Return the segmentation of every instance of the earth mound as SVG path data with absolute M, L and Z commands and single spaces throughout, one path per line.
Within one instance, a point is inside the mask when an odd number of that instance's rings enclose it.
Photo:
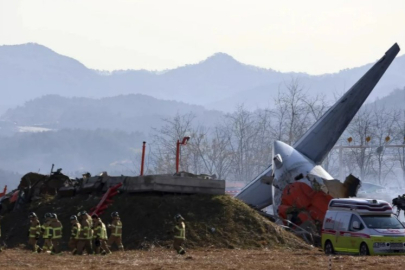
M 303 241 L 265 218 L 242 202 L 227 195 L 166 195 L 144 194 L 133 195 L 125 194 L 119 194 L 101 217 L 105 224 L 111 223 L 110 215 L 114 210 L 119 212 L 123 225 L 123 244 L 126 249 L 149 249 L 153 247 L 170 247 L 173 237 L 174 216 L 179 213 L 186 219 L 186 248 L 208 247 L 221 248 L 287 248 L 300 249 L 308 247 Z M 38 215 L 42 225 L 44 213 L 49 212 L 56 213 L 63 226 L 63 234 L 62 247 L 66 249 L 70 234 L 70 226 L 69 217 L 83 210 L 90 212 L 91 208 L 96 206 L 100 200 L 102 195 L 98 196 L 90 195 L 81 195 L 70 198 L 47 197 L 26 205 L 22 208 L 6 214 L 2 222 L 2 239 L 8 247 L 15 247 L 26 243 L 29 224 L 28 213 L 32 211 Z

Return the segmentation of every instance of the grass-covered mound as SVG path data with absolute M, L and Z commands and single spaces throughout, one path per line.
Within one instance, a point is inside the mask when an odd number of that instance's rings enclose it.
M 123 225 L 123 243 L 126 249 L 148 248 L 152 246 L 170 246 L 172 241 L 174 221 L 175 214 L 179 213 L 186 219 L 186 247 L 190 248 L 205 247 L 228 248 L 258 248 L 265 247 L 272 248 L 276 247 L 305 248 L 306 246 L 301 240 L 266 219 L 242 202 L 227 195 L 220 196 L 204 195 L 132 195 L 122 194 L 114 197 L 114 202 L 101 217 L 105 224 L 111 223 L 110 212 L 119 211 Z M 70 233 L 70 226 L 69 217 L 83 210 L 88 210 L 97 205 L 102 195 L 96 196 L 81 195 L 71 198 L 55 198 L 49 197 L 39 201 L 33 202 L 22 209 L 8 213 L 2 221 L 2 239 L 8 247 L 14 247 L 27 242 L 27 233 L 29 225 L 28 213 L 32 211 L 36 212 L 42 223 L 45 212 L 55 212 L 64 226 L 62 247 L 66 248 Z

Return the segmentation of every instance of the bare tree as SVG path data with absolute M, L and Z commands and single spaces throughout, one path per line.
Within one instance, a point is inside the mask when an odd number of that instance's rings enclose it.
M 227 179 L 232 164 L 233 156 L 233 152 L 229 149 L 231 136 L 225 128 L 219 126 L 214 128 L 214 132 L 209 132 L 204 128 L 200 128 L 199 139 L 195 142 L 190 143 L 190 146 L 192 146 L 192 151 L 196 153 L 200 157 L 203 164 L 204 172 L 211 174 L 216 174 L 218 179 Z
M 372 135 L 373 131 L 373 119 L 372 114 L 369 109 L 364 109 L 359 111 L 350 124 L 347 130 L 353 139 L 355 144 L 361 146 L 365 146 L 368 144 L 366 140 L 367 137 Z M 373 152 L 363 147 L 359 148 L 350 149 L 349 153 L 344 155 L 344 161 L 347 166 L 349 166 L 349 171 L 353 172 L 356 169 L 353 165 L 356 163 L 360 177 L 363 181 L 370 173 L 370 169 L 372 166 L 372 158 Z
M 399 116 L 398 112 L 394 111 L 387 111 L 385 107 L 380 107 L 374 106 L 372 114 L 373 120 L 373 130 L 372 134 L 374 143 L 378 146 L 375 152 L 374 156 L 376 160 L 377 167 L 373 170 L 376 172 L 377 183 L 381 185 L 385 184 L 385 180 L 387 176 L 391 173 L 394 166 L 393 162 L 388 162 L 391 160 L 385 158 L 386 150 L 385 146 L 393 141 L 389 138 L 393 137 L 395 125 L 398 121 Z
M 191 131 L 192 127 L 192 122 L 195 118 L 194 114 L 190 113 L 183 115 L 177 114 L 172 118 L 163 119 L 164 123 L 160 128 L 154 129 L 153 142 L 153 151 L 151 151 L 152 161 L 154 165 L 154 173 L 173 173 L 175 166 L 176 144 L 177 140 L 181 140 L 185 135 Z M 182 166 L 184 170 L 188 170 L 189 162 L 187 157 L 188 153 L 186 150 L 183 154 L 186 157 L 182 159 Z
M 173 173 L 175 166 L 176 141 L 181 139 L 188 134 L 191 138 L 187 145 L 180 148 L 181 152 L 180 169 L 189 172 L 196 174 L 216 174 L 218 179 L 223 179 L 228 176 L 233 160 L 234 154 L 230 147 L 231 134 L 229 130 L 220 126 L 214 128 L 213 131 L 205 127 L 197 125 L 193 125 L 194 115 L 192 114 L 181 115 L 177 114 L 174 118 L 164 119 L 164 125 L 155 131 L 153 143 L 153 150 L 151 154 L 154 167 L 153 173 Z
M 398 112 L 399 116 L 397 121 L 396 124 L 394 141 L 398 144 L 405 144 L 405 110 L 402 110 L 402 116 L 400 111 Z M 399 165 L 402 172 L 402 179 L 404 184 L 405 182 L 405 147 L 398 147 L 394 153 L 394 157 L 393 160 L 398 162 Z
M 315 122 L 320 119 L 325 112 L 330 108 L 330 106 L 326 99 L 325 95 L 320 94 L 322 95 L 317 95 L 314 97 L 306 95 L 303 101 L 306 105 L 313 122 Z
M 252 143 L 252 147 L 254 152 L 253 158 L 251 162 L 251 166 L 253 167 L 253 172 L 254 176 L 260 173 L 265 169 L 271 164 L 272 156 L 272 149 L 274 138 L 270 135 L 272 135 L 272 119 L 273 113 L 269 110 L 257 110 L 254 114 L 255 119 L 256 123 L 256 129 L 255 138 Z
M 253 113 L 243 108 L 243 106 L 239 106 L 235 113 L 226 115 L 225 122 L 226 127 L 230 136 L 229 144 L 230 148 L 233 153 L 232 168 L 235 180 L 245 182 L 251 180 L 254 174 L 251 164 L 255 154 L 253 147 L 254 142 L 258 133 L 257 126 Z
M 301 137 L 311 125 L 323 115 L 329 107 L 324 95 L 311 96 L 305 91 L 298 78 L 292 78 L 288 83 L 284 83 L 279 89 L 278 95 L 275 100 L 275 107 L 272 111 L 273 120 L 272 131 L 272 135 L 274 139 L 281 140 L 291 145 Z
M 291 145 L 306 131 L 310 124 L 309 121 L 309 111 L 305 100 L 306 96 L 304 89 L 300 84 L 298 78 L 292 78 L 289 82 L 284 84 L 279 88 L 279 92 L 275 102 L 276 107 L 274 111 L 276 121 L 274 126 L 276 127 L 274 137 Z
M 211 160 L 214 166 L 219 179 L 226 179 L 230 172 L 232 164 L 233 157 L 233 153 L 230 149 L 230 145 L 231 135 L 224 129 L 220 127 L 215 127 L 214 137 L 212 141 L 212 151 L 209 157 Z

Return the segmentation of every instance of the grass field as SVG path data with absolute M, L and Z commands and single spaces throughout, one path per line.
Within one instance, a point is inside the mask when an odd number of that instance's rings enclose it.
M 149 251 L 128 251 L 105 256 L 72 256 L 67 253 L 57 256 L 52 256 L 48 254 L 31 254 L 28 250 L 14 249 L 8 249 L 0 253 L 0 269 L 40 269 L 44 270 L 51 269 L 123 269 L 140 269 L 144 270 L 155 269 L 190 269 L 194 270 L 207 269 L 296 269 L 329 269 L 329 259 L 332 263 L 332 269 L 401 269 L 405 261 L 405 256 L 385 257 L 335 256 L 330 257 L 317 250 L 303 251 L 291 251 L 283 249 L 269 250 L 240 250 L 218 249 L 203 249 L 191 250 L 184 256 L 176 255 L 174 251 L 166 249 L 156 248 Z

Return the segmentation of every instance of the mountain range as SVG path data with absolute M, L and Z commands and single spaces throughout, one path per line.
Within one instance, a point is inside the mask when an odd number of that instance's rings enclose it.
M 94 70 L 88 68 L 75 59 L 61 55 L 44 46 L 32 43 L 27 44 L 0 46 L 0 87 L 2 95 L 0 102 L 0 113 L 8 109 L 45 95 L 58 95 L 66 97 L 76 97 L 99 98 L 121 95 L 138 94 L 150 96 L 157 99 L 171 100 L 203 106 L 207 109 L 213 109 L 228 112 L 233 111 L 237 105 L 244 104 L 247 109 L 261 108 L 271 105 L 282 84 L 287 83 L 293 77 L 297 78 L 309 94 L 323 94 L 328 98 L 333 97 L 334 93 L 346 91 L 369 68 L 370 64 L 355 68 L 343 70 L 337 73 L 313 76 L 303 73 L 284 73 L 271 69 L 266 69 L 240 63 L 230 56 L 224 53 L 218 53 L 198 63 L 160 72 L 155 72 L 143 70 L 124 70 L 109 72 Z M 369 100 L 385 96 L 394 89 L 405 87 L 405 55 L 396 59 L 376 87 Z M 375 55 L 376 59 L 382 55 Z
M 140 94 L 130 94 L 97 99 L 78 97 L 64 97 L 57 95 L 48 95 L 28 101 L 24 105 L 9 109 L 0 117 L 0 135 L 12 134 L 21 131 L 39 131 L 69 129 L 79 129 L 90 130 L 101 129 L 118 130 L 128 132 L 141 132 L 146 135 L 154 128 L 158 128 L 163 125 L 164 120 L 180 115 L 186 115 L 191 113 L 194 117 L 194 123 L 210 127 L 217 123 L 223 115 L 221 111 L 207 110 L 203 106 L 187 104 L 182 102 L 174 101 L 161 100 L 148 96 Z

